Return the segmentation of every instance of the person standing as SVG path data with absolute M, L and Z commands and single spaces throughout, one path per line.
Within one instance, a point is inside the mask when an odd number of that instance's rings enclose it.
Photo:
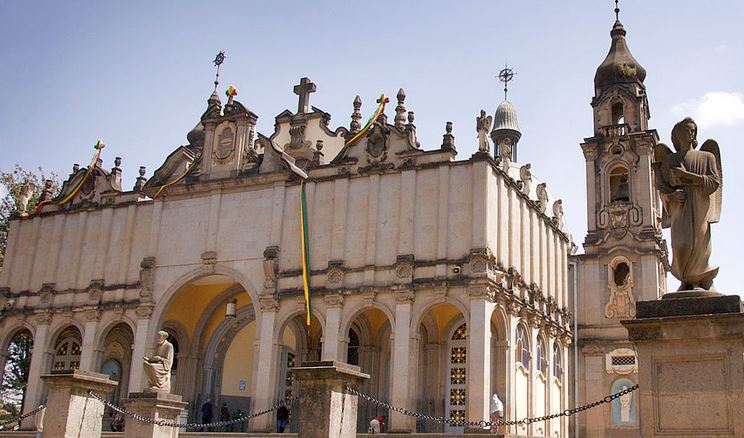
M 202 417 L 202 423 L 211 423 L 213 420 L 213 406 L 211 401 L 212 400 L 208 398 L 206 402 L 202 405 L 201 409 Z M 210 431 L 211 431 L 211 428 L 206 428 Z M 204 429 L 202 427 L 202 432 Z
M 490 430 L 491 434 L 498 434 L 501 430 L 501 426 L 497 424 L 493 424 L 503 419 L 503 415 L 504 407 L 502 402 L 496 393 L 494 393 L 491 400 L 490 407 L 490 420 L 492 423 Z
M 277 410 L 277 433 L 284 433 L 285 429 L 289 422 L 289 411 L 285 405 L 281 405 Z
M 220 421 L 229 421 L 230 419 L 230 412 L 226 402 L 223 402 L 221 407 L 220 414 Z M 227 431 L 228 427 L 227 425 L 223 427 L 223 431 Z

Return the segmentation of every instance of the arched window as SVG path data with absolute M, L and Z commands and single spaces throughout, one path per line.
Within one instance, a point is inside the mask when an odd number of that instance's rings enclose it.
M 562 381 L 563 373 L 563 369 L 562 365 L 560 348 L 558 343 L 553 343 L 553 376 L 560 381 Z
M 518 325 L 517 328 L 516 338 L 515 357 L 519 363 L 520 363 L 527 369 L 529 369 L 530 353 L 529 347 L 529 343 L 526 331 L 522 325 Z
M 350 328 L 348 333 L 349 339 L 347 350 L 347 363 L 353 365 L 359 365 L 359 348 L 360 344 L 358 335 L 354 330 Z
M 74 370 L 79 369 L 81 349 L 79 340 L 68 336 L 56 345 L 52 369 L 54 371 Z
M 630 269 L 627 263 L 621 261 L 613 270 L 614 283 L 619 287 L 624 287 L 627 283 L 630 273 Z
M 612 104 L 612 124 L 616 125 L 624 123 L 624 107 L 622 101 L 618 101 Z
M 547 374 L 548 362 L 546 353 L 546 348 L 544 340 L 541 335 L 539 336 L 537 346 L 537 368 L 544 376 Z
M 629 175 L 628 170 L 622 165 L 615 167 L 610 171 L 609 184 L 610 182 L 610 201 L 615 202 L 619 201 L 626 202 L 630 202 Z

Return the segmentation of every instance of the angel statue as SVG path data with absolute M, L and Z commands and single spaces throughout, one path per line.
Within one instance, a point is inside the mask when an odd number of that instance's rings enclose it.
M 480 116 L 476 118 L 476 128 L 478 135 L 478 140 L 479 144 L 478 148 L 480 152 L 488 152 L 489 148 L 489 142 L 488 137 L 492 124 L 492 116 L 486 116 L 486 112 L 483 110 L 480 111 Z
M 713 280 L 718 272 L 718 267 L 710 267 L 709 262 L 711 251 L 711 237 L 710 224 L 718 222 L 720 218 L 722 190 L 723 184 L 719 146 L 715 140 L 709 139 L 697 150 L 697 126 L 693 119 L 687 117 L 673 127 L 671 137 L 676 152 L 672 152 L 666 145 L 659 143 L 654 150 L 655 161 L 654 165 L 656 185 L 660 192 L 663 206 L 662 225 L 665 228 L 671 227 L 671 238 L 673 262 L 671 268 L 672 274 L 682 282 L 678 291 L 701 290 L 713 290 Z

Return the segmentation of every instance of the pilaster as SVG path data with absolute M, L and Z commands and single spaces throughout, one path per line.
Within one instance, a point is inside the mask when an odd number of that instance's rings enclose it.
M 396 371 L 392 372 L 391 401 L 393 405 L 406 408 L 412 407 L 412 395 L 409 391 L 410 387 L 409 382 L 411 378 L 415 378 L 416 373 L 411 371 L 410 367 L 411 347 L 411 308 L 415 297 L 413 291 L 408 289 L 395 291 L 395 326 L 392 356 L 392 369 Z M 406 416 L 396 412 L 390 412 L 389 431 L 394 432 L 415 432 L 415 423 L 412 417 Z

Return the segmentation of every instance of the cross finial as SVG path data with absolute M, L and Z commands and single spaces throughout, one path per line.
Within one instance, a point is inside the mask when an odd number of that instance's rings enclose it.
M 614 11 L 616 15 L 616 20 L 619 21 L 619 11 L 620 13 L 619 4 L 619 0 L 615 0 L 615 7 Z
M 303 77 L 298 85 L 294 85 L 293 92 L 299 96 L 299 98 L 297 114 L 307 113 L 309 106 L 309 94 L 316 91 L 316 86 L 308 77 Z
M 223 63 L 226 57 L 224 51 L 220 51 L 215 57 L 214 61 L 213 62 L 216 67 L 216 73 L 214 83 L 214 91 L 216 91 L 219 83 L 219 72 L 221 64 Z
M 503 90 L 505 95 L 504 100 L 507 100 L 508 92 L 508 84 L 513 78 L 516 73 L 510 68 L 505 63 L 505 68 L 500 71 L 497 77 L 498 77 L 499 81 L 504 83 L 504 88 Z

